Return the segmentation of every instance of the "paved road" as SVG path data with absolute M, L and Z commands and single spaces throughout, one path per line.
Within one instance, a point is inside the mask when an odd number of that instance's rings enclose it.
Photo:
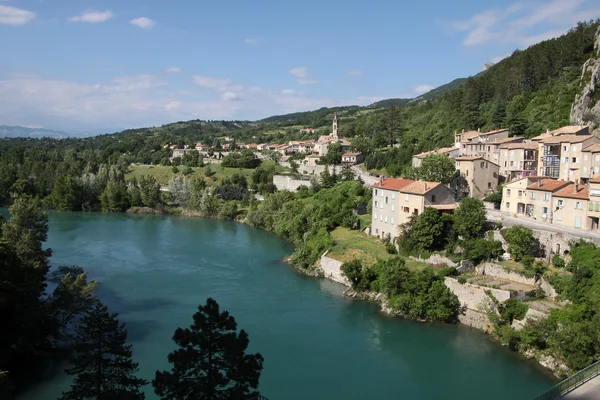
M 496 210 L 488 210 L 488 220 L 493 221 L 501 221 L 504 226 L 522 225 L 531 229 L 557 233 L 567 233 L 573 236 L 591 240 L 596 243 L 600 244 L 600 234 L 588 232 L 570 228 L 537 221 L 524 217 L 516 218 Z
M 360 165 L 353 165 L 352 168 L 358 178 L 359 175 L 363 180 L 365 182 L 365 186 L 369 186 L 370 187 L 374 185 L 375 183 L 379 182 L 379 178 L 377 178 L 364 171 L 360 168 Z
M 594 378 L 588 381 L 574 390 L 565 395 L 561 397 L 561 399 L 574 400 L 600 400 L 600 374 Z

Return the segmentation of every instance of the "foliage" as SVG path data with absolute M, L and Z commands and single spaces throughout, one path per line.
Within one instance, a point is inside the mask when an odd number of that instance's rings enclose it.
M 327 148 L 327 154 L 319 159 L 319 164 L 326 165 L 337 165 L 341 164 L 342 160 L 342 156 L 343 152 L 340 143 L 330 143 Z
M 499 258 L 503 253 L 502 242 L 485 238 L 477 238 L 475 239 L 462 241 L 460 246 L 464 249 L 462 255 L 477 265 L 481 262 Z
M 451 158 L 444 154 L 430 154 L 423 158 L 421 165 L 415 172 L 418 179 L 431 182 L 440 182 L 446 185 L 450 184 L 454 175 L 456 170 L 455 161 Z
M 416 216 L 413 215 L 408 223 L 401 226 L 401 233 L 397 240 L 400 249 L 409 253 L 421 250 L 434 250 L 443 248 L 447 237 L 445 229 L 444 217 L 435 209 L 427 206 L 420 215 Z
M 507 321 L 508 324 L 512 324 L 513 320 L 522 320 L 525 316 L 529 308 L 526 304 L 516 299 L 512 298 L 502 304 L 500 308 L 500 315 L 503 320 Z
M 552 258 L 552 265 L 557 268 L 564 269 L 566 265 L 564 260 L 559 254 L 555 254 Z
M 76 356 L 72 367 L 65 369 L 69 375 L 76 375 L 70 391 L 62 394 L 62 400 L 118 398 L 135 399 L 145 399 L 144 394 L 140 392 L 140 387 L 146 384 L 146 381 L 135 376 L 139 365 L 132 360 L 131 345 L 126 345 L 127 331 L 124 324 L 119 324 L 116 314 L 110 314 L 106 306 L 96 302 L 92 309 L 87 312 L 78 328 L 75 343 Z
M 487 215 L 483 201 L 473 198 L 464 198 L 460 203 L 454 214 L 454 229 L 458 235 L 467 240 L 473 239 L 481 236 L 484 232 Z
M 171 371 L 157 371 L 156 376 L 152 383 L 156 394 L 163 399 L 243 399 L 258 396 L 257 388 L 263 365 L 263 358 L 259 353 L 251 354 L 246 353 L 249 342 L 248 334 L 243 329 L 238 333 L 236 320 L 226 311 L 221 312 L 216 300 L 208 297 L 206 305 L 198 307 L 198 312 L 193 315 L 193 324 L 187 329 L 178 328 L 173 335 L 173 341 L 180 347 L 168 355 L 169 362 L 173 365 Z
M 535 255 L 539 253 L 540 244 L 538 240 L 534 235 L 532 230 L 521 225 L 516 225 L 503 232 L 508 245 L 508 251 L 515 260 L 519 261 L 525 257 Z
M 256 158 L 252 150 L 246 149 L 239 152 L 233 152 L 224 157 L 221 164 L 223 167 L 240 168 L 256 168 L 260 165 L 261 161 L 260 159 Z

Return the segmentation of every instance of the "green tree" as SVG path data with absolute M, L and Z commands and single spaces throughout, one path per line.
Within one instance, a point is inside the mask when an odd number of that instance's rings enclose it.
M 53 207 L 58 210 L 80 210 L 82 203 L 82 192 L 80 186 L 76 180 L 68 176 L 59 176 L 55 181 L 52 192 L 50 196 Z
M 128 209 L 130 205 L 130 197 L 125 183 L 121 180 L 117 181 L 110 179 L 104 191 L 101 196 L 101 202 L 103 211 L 112 212 L 122 212 Z
M 403 227 L 399 240 L 400 247 L 407 251 L 422 250 L 433 250 L 442 248 L 447 235 L 445 229 L 443 216 L 435 209 L 431 207 L 426 207 L 423 212 L 418 216 L 412 216 L 410 222 Z
M 515 260 L 519 261 L 526 256 L 533 256 L 536 254 L 539 247 L 539 243 L 532 230 L 521 225 L 517 225 L 507 229 L 504 233 L 504 237 L 508 244 L 508 251 Z
M 73 362 L 73 366 L 65 370 L 70 376 L 74 374 L 75 378 L 70 391 L 63 393 L 61 400 L 104 399 L 145 399 L 144 395 L 139 389 L 148 382 L 135 376 L 138 371 L 138 364 L 132 360 L 131 345 L 126 345 L 127 331 L 124 324 L 120 324 L 117 318 L 117 314 L 110 314 L 106 306 L 97 302 L 91 310 L 86 313 L 77 331 L 75 342 L 76 357 Z
M 198 307 L 198 312 L 193 315 L 193 324 L 187 329 L 177 328 L 172 339 L 180 347 L 168 355 L 169 362 L 173 365 L 171 371 L 157 371 L 156 376 L 152 383 L 155 393 L 163 399 L 175 400 L 202 399 L 212 400 L 223 399 L 247 399 L 259 395 L 257 389 L 263 365 L 263 358 L 259 353 L 251 354 L 246 353 L 249 342 L 248 334 L 243 329 L 238 333 L 236 320 L 226 311 L 221 312 L 217 301 L 208 297 L 206 305 Z
M 454 214 L 454 229 L 456 233 L 466 240 L 473 239 L 481 236 L 485 229 L 485 224 L 487 219 L 487 215 L 484 203 L 481 200 L 473 198 L 464 198 L 460 203 Z
M 348 163 L 344 163 L 342 167 L 341 174 L 340 173 L 341 180 L 345 181 L 349 181 L 354 180 L 356 176 L 352 168 L 351 164 Z
M 443 154 L 432 154 L 423 158 L 421 165 L 416 171 L 417 179 L 433 182 L 440 182 L 446 185 L 450 184 L 456 171 L 455 163 L 453 159 Z
M 147 207 L 153 208 L 157 207 L 160 203 L 160 185 L 153 176 L 142 176 L 139 181 L 139 185 L 143 204 Z
M 337 165 L 341 164 L 343 151 L 340 143 L 334 142 L 336 143 L 330 143 L 327 148 L 327 154 L 321 157 L 319 161 L 320 164 L 329 165 Z

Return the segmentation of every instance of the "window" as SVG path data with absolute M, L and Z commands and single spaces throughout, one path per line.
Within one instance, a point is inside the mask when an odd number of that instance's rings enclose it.
M 547 207 L 543 207 L 542 210 L 542 214 L 548 214 L 549 212 L 549 208 Z
M 410 211 L 409 207 L 403 207 L 403 211 L 406 213 L 409 213 Z
M 582 202 L 576 201 L 574 204 L 574 208 L 576 209 L 580 209 L 584 208 L 582 206 Z
M 494 178 L 498 178 L 498 174 L 495 172 L 493 172 L 493 176 Z
M 511 196 L 511 189 L 506 189 L 506 194 L 507 198 L 509 196 Z M 520 190 L 519 193 L 521 192 Z
M 556 203 L 557 207 L 561 208 L 564 207 L 564 200 L 557 200 Z
M 377 208 L 378 204 L 377 200 L 375 200 L 374 204 L 375 208 Z
M 385 203 L 388 204 L 389 202 L 388 197 L 385 197 Z
M 392 204 L 391 209 L 391 211 L 395 211 L 395 206 L 396 205 Z
M 383 209 L 384 204 L 382 201 L 380 204 L 380 209 Z
M 379 216 L 380 221 L 383 221 L 383 216 L 381 213 Z
M 569 160 L 569 158 L 568 157 L 564 157 L 563 161 L 564 161 L 565 164 L 568 164 Z
M 467 169 L 466 174 L 467 178 L 469 176 L 469 172 Z
M 508 209 L 510 209 L 510 202 L 506 202 L 505 204 L 505 208 Z
M 588 154 L 584 154 L 583 158 L 585 162 L 586 161 L 588 160 Z
M 564 152 L 568 152 L 569 150 L 569 146 L 564 146 L 563 149 Z
M 419 213 L 418 209 L 415 208 L 413 211 L 413 214 L 417 216 L 419 215 Z
M 504 167 L 507 167 L 507 161 L 504 161 Z
M 577 147 L 578 146 L 574 145 L 572 147 L 572 152 L 577 152 Z
M 377 213 L 373 213 L 373 216 L 374 220 L 377 220 Z
M 396 197 L 395 192 L 392 192 L 392 199 L 394 200 Z
M 523 191 L 522 190 L 518 190 L 518 197 L 522 197 L 523 195 Z
M 437 196 L 433 195 L 431 197 L 431 202 L 434 203 L 436 202 L 436 197 Z
M 577 216 L 576 215 L 574 224 L 575 228 L 581 228 L 581 216 Z
M 406 193 L 404 197 L 405 201 L 409 201 L 409 195 L 407 194 Z
M 378 232 L 378 229 L 375 229 L 375 233 L 378 234 L 379 230 Z
M 386 215 L 384 219 L 385 221 L 386 224 L 388 222 L 388 218 Z
M 391 224 L 394 224 L 394 217 L 391 217 Z
M 485 168 L 485 164 L 486 164 L 483 160 L 480 164 L 481 169 L 482 168 Z
M 515 162 L 514 161 L 510 161 L 510 165 L 512 168 L 515 164 Z
M 549 193 L 544 193 L 543 199 L 544 201 L 548 201 L 549 199 Z
M 492 183 L 490 182 L 488 182 L 488 188 L 491 188 L 492 187 Z
M 531 199 L 535 199 L 536 198 L 535 193 L 536 192 L 530 192 L 530 197 Z
M 572 159 L 572 163 L 578 163 L 578 158 L 577 157 L 573 157 Z
M 511 150 L 510 155 L 511 158 L 513 158 L 515 154 L 514 150 Z
M 595 157 L 595 161 L 600 162 L 600 154 L 597 154 Z
M 376 188 L 375 193 L 376 197 L 378 195 L 378 191 Z

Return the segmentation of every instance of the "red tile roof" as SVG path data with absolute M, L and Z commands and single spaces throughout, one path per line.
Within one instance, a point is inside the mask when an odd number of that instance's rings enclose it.
M 598 177 L 595 177 L 589 180 L 591 181 L 588 182 L 593 183 L 600 183 L 600 176 L 596 176 Z
M 600 144 L 596 143 L 586 147 L 586 148 L 583 149 L 583 151 L 588 152 L 600 152 Z
M 406 179 L 393 178 L 389 178 L 377 183 L 372 187 L 408 193 L 419 194 L 423 194 L 442 184 L 439 182 L 432 182 L 418 181 Z
M 554 192 L 561 189 L 566 186 L 570 184 L 570 182 L 562 180 L 546 179 L 542 179 L 526 187 L 529 189 Z
M 572 183 L 571 184 L 556 192 L 554 194 L 555 197 L 561 197 L 581 199 L 589 199 L 589 194 L 588 189 L 586 185 L 576 185 Z

